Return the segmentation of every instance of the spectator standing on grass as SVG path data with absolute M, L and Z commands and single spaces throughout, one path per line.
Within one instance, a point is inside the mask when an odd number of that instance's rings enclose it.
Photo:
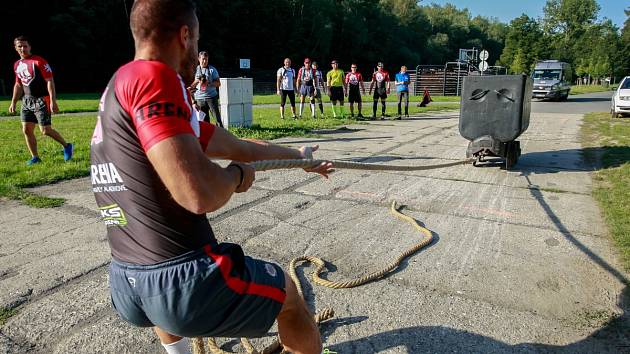
M 218 89 L 220 86 L 220 77 L 217 69 L 209 64 L 207 51 L 201 51 L 198 56 L 199 65 L 196 67 L 195 78 L 189 89 L 194 89 L 194 104 L 196 109 L 202 111 L 205 115 L 203 120 L 210 123 L 210 113 L 216 121 L 218 126 L 223 127 L 219 106 L 219 94 Z
M 357 118 L 361 119 L 363 118 L 362 111 L 362 99 L 361 95 L 365 94 L 365 90 L 363 78 L 360 72 L 357 71 L 357 65 L 353 63 L 351 66 L 351 72 L 347 73 L 345 78 L 345 82 L 348 88 L 348 100 L 350 108 L 351 117 L 354 117 L 354 103 L 357 102 L 358 114 Z
M 322 91 L 324 90 L 324 86 L 325 80 L 323 79 L 323 75 L 322 71 L 318 69 L 318 65 L 316 61 L 312 61 L 312 67 L 315 71 L 316 76 L 317 78 L 316 80 L 315 93 L 314 97 L 317 102 L 319 107 L 320 113 L 323 117 L 324 111 L 322 99 Z
M 382 109 L 381 120 L 385 119 L 386 106 L 386 102 L 387 96 L 390 92 L 390 80 L 389 73 L 385 70 L 382 62 L 377 63 L 377 70 L 373 74 L 370 86 L 370 95 L 374 88 L 373 103 L 373 113 L 372 118 L 375 119 L 377 110 L 378 100 L 381 99 Z
M 288 97 L 291 105 L 292 118 L 296 119 L 295 100 L 296 75 L 293 68 L 291 68 L 291 60 L 288 58 L 284 58 L 284 66 L 277 70 L 277 94 L 281 96 L 280 111 L 281 119 L 284 119 L 285 106 L 287 97 Z
M 299 116 L 301 119 L 303 112 L 305 99 L 308 97 L 311 111 L 312 118 L 315 118 L 315 98 L 314 98 L 317 82 L 317 76 L 314 69 L 312 69 L 310 59 L 305 57 L 304 62 L 304 66 L 299 69 L 297 77 L 296 86 L 299 87 L 300 99 Z
M 343 118 L 344 112 L 344 100 L 346 84 L 344 80 L 345 75 L 343 70 L 339 69 L 339 64 L 337 60 L 333 60 L 331 63 L 332 70 L 327 73 L 327 85 L 332 106 L 333 117 L 336 118 L 338 117 L 335 107 L 338 101 L 340 105 L 339 117 Z
M 51 113 L 59 113 L 56 97 L 56 91 L 51 67 L 42 57 L 31 54 L 31 48 L 28 38 L 21 36 L 14 39 L 14 46 L 20 58 L 14 65 L 15 81 L 11 103 L 9 107 L 9 113 L 15 113 L 17 100 L 22 96 L 21 118 L 22 124 L 22 129 L 27 145 L 32 157 L 26 162 L 28 166 L 41 162 L 38 152 L 37 140 L 33 132 L 37 123 L 42 134 L 53 139 L 63 146 L 63 154 L 65 162 L 73 157 L 73 144 L 67 143 L 64 139 L 52 126 Z
M 405 117 L 409 117 L 408 111 L 409 103 L 409 91 L 410 77 L 407 71 L 407 67 L 403 65 L 400 70 L 400 72 L 396 74 L 395 83 L 397 88 L 398 102 L 398 114 L 397 119 L 401 119 L 402 115 L 401 104 L 404 98 L 405 106 Z

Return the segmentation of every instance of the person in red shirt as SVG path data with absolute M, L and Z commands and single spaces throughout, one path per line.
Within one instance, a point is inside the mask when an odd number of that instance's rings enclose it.
M 92 188 L 107 234 L 112 256 L 109 272 L 109 283 L 113 308 L 123 320 L 140 327 L 153 327 L 168 354 L 189 353 L 189 342 L 183 337 L 257 337 L 265 335 L 277 319 L 280 339 L 286 350 L 295 353 L 320 354 L 322 346 L 318 327 L 289 275 L 277 264 L 246 256 L 239 244 L 218 241 L 205 214 L 224 207 L 234 194 L 248 191 L 255 179 L 255 171 L 247 162 L 259 160 L 311 158 L 317 146 L 294 149 L 252 139 L 238 139 L 226 130 L 192 117 L 192 101 L 184 82 L 192 82 L 199 36 L 199 24 L 193 0 L 135 0 L 130 15 L 130 25 L 135 44 L 135 59 L 118 69 L 109 82 L 102 96 L 96 125 L 91 143 L 91 174 Z M 332 163 L 323 163 L 307 171 L 327 176 L 332 170 Z M 216 164 L 213 159 L 232 160 L 226 168 Z
M 20 36 L 14 39 L 14 46 L 20 58 L 14 65 L 15 81 L 11 103 L 9 107 L 9 113 L 15 113 L 17 100 L 23 95 L 21 112 L 22 130 L 29 150 L 32 156 L 26 165 L 31 165 L 41 162 L 37 147 L 37 140 L 34 134 L 35 125 L 39 123 L 41 133 L 54 139 L 63 146 L 64 161 L 71 160 L 73 153 L 73 144 L 67 143 L 57 131 L 52 128 L 51 113 L 58 113 L 59 111 L 56 99 L 56 93 L 51 66 L 42 57 L 31 54 L 31 46 L 26 36 Z
M 346 74 L 345 81 L 348 87 L 348 99 L 350 106 L 351 117 L 354 117 L 354 104 L 356 101 L 358 110 L 358 114 L 357 119 L 363 119 L 362 110 L 362 99 L 361 94 L 365 94 L 365 90 L 363 78 L 360 72 L 357 71 L 357 65 L 353 63 L 351 66 L 351 72 Z
M 372 78 L 369 91 L 372 93 L 372 89 L 374 89 L 373 104 L 373 112 L 372 119 L 376 118 L 377 107 L 379 98 L 381 100 L 382 108 L 381 120 L 385 119 L 386 106 L 386 102 L 387 96 L 390 92 L 390 80 L 389 73 L 385 70 L 382 62 L 377 63 L 377 71 L 374 72 Z

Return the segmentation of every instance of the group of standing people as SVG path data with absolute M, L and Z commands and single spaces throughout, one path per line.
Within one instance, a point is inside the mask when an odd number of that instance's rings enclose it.
M 320 114 L 324 115 L 322 99 L 322 91 L 327 91 L 332 105 L 332 114 L 334 118 L 344 117 L 344 98 L 347 97 L 350 105 L 350 116 L 354 118 L 354 106 L 356 102 L 358 111 L 357 119 L 363 119 L 362 108 L 362 97 L 365 93 L 365 89 L 363 77 L 355 63 L 351 64 L 351 71 L 347 73 L 340 69 L 338 60 L 331 60 L 331 70 L 327 72 L 325 79 L 316 62 L 311 62 L 310 58 L 305 58 L 303 66 L 296 72 L 291 66 L 291 58 L 285 58 L 283 65 L 277 72 L 276 89 L 281 98 L 280 109 L 280 118 L 285 119 L 285 106 L 288 97 L 291 106 L 292 118 L 296 119 L 302 117 L 306 99 L 309 99 L 311 118 L 316 118 L 316 103 L 318 103 Z M 368 94 L 373 94 L 373 110 L 372 119 L 376 119 L 377 115 L 378 101 L 381 101 L 381 120 L 386 118 L 386 104 L 387 96 L 390 92 L 390 76 L 380 61 L 372 75 Z M 398 115 L 396 119 L 402 119 L 402 105 L 404 101 L 404 114 L 408 118 L 409 92 L 410 78 L 406 66 L 402 66 L 400 72 L 395 75 L 395 82 L 398 99 Z M 299 114 L 296 114 L 295 95 L 296 90 L 300 97 Z

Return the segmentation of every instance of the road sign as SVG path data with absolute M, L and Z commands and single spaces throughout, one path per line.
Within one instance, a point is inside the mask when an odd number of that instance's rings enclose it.
M 250 59 L 239 59 L 240 63 L 240 69 L 250 69 Z
M 485 61 L 489 58 L 489 52 L 486 50 L 482 50 L 479 54 L 479 56 L 480 60 Z
M 483 72 L 487 70 L 489 66 L 487 62 L 485 61 L 481 61 L 479 65 L 479 69 L 482 73 Z

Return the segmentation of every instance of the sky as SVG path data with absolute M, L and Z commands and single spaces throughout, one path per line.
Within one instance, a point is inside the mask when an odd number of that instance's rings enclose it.
M 507 23 L 524 13 L 531 17 L 536 18 L 543 16 L 543 10 L 546 0 L 523 0 L 519 1 L 493 0 L 422 0 L 420 4 L 425 5 L 433 3 L 441 5 L 448 3 L 454 4 L 457 8 L 468 8 L 473 16 L 479 15 L 487 17 L 497 17 L 501 21 Z M 600 7 L 599 18 L 607 17 L 612 20 L 620 29 L 627 18 L 623 10 L 630 7 L 630 1 L 626 0 L 598 0 Z

